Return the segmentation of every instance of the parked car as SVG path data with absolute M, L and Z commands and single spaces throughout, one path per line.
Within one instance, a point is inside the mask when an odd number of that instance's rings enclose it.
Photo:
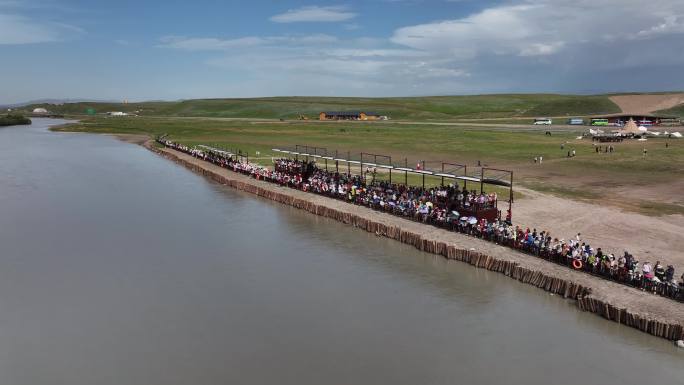
M 536 125 L 552 125 L 552 119 L 548 118 L 536 118 L 533 124 Z

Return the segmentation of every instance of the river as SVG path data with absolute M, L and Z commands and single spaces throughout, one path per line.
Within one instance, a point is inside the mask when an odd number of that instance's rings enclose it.
M 35 119 L 32 126 L 0 128 L 0 385 L 63 385 L 398 384 L 614 384 L 683 383 L 684 353 L 665 341 L 578 310 L 573 303 L 500 275 L 420 252 L 411 247 L 215 184 L 141 147 L 106 136 L 49 132 L 47 127 L 60 121 Z

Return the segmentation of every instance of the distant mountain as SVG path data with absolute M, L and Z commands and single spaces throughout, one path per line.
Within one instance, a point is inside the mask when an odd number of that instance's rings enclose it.
M 25 102 L 9 104 L 1 104 L 0 108 L 4 109 L 9 108 L 17 108 L 26 106 L 30 105 L 45 104 L 54 104 L 79 103 L 89 102 L 96 103 L 113 103 L 117 101 L 109 100 L 87 99 L 47 99 L 39 99 Z
M 299 117 L 318 118 L 320 111 L 370 111 L 389 116 L 393 119 L 420 120 L 430 119 L 499 118 L 548 116 L 585 116 L 621 112 L 620 108 L 605 95 L 506 94 L 495 95 L 412 97 L 397 98 L 285 97 L 238 99 L 203 99 L 156 102 L 131 102 L 125 105 L 120 101 L 109 103 L 86 102 L 57 105 L 33 104 L 24 108 L 28 109 L 42 107 L 55 114 L 68 115 L 83 115 L 94 110 L 96 114 L 118 111 L 144 116 L 243 118 L 295 119 Z

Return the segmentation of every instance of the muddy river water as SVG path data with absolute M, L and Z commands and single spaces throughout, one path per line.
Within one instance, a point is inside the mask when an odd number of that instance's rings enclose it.
M 33 126 L 0 128 L 0 385 L 63 385 L 399 384 L 684 384 L 684 353 L 670 343 L 577 310 L 575 304 L 500 275 L 420 252 L 411 247 L 215 184 L 140 147 L 105 136 L 48 132 L 46 127 L 59 121 L 35 119 Z

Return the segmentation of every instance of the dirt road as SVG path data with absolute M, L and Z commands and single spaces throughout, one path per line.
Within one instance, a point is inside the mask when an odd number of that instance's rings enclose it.
M 684 215 L 673 215 L 654 217 L 623 211 L 613 206 L 601 205 L 565 199 L 527 189 L 517 188 L 526 196 L 514 203 L 514 223 L 550 231 L 553 237 L 568 239 L 580 232 L 583 239 L 595 248 L 600 247 L 605 251 L 619 255 L 628 250 L 641 262 L 649 260 L 652 264 L 659 260 L 666 265 L 673 264 L 679 276 L 684 270 Z

